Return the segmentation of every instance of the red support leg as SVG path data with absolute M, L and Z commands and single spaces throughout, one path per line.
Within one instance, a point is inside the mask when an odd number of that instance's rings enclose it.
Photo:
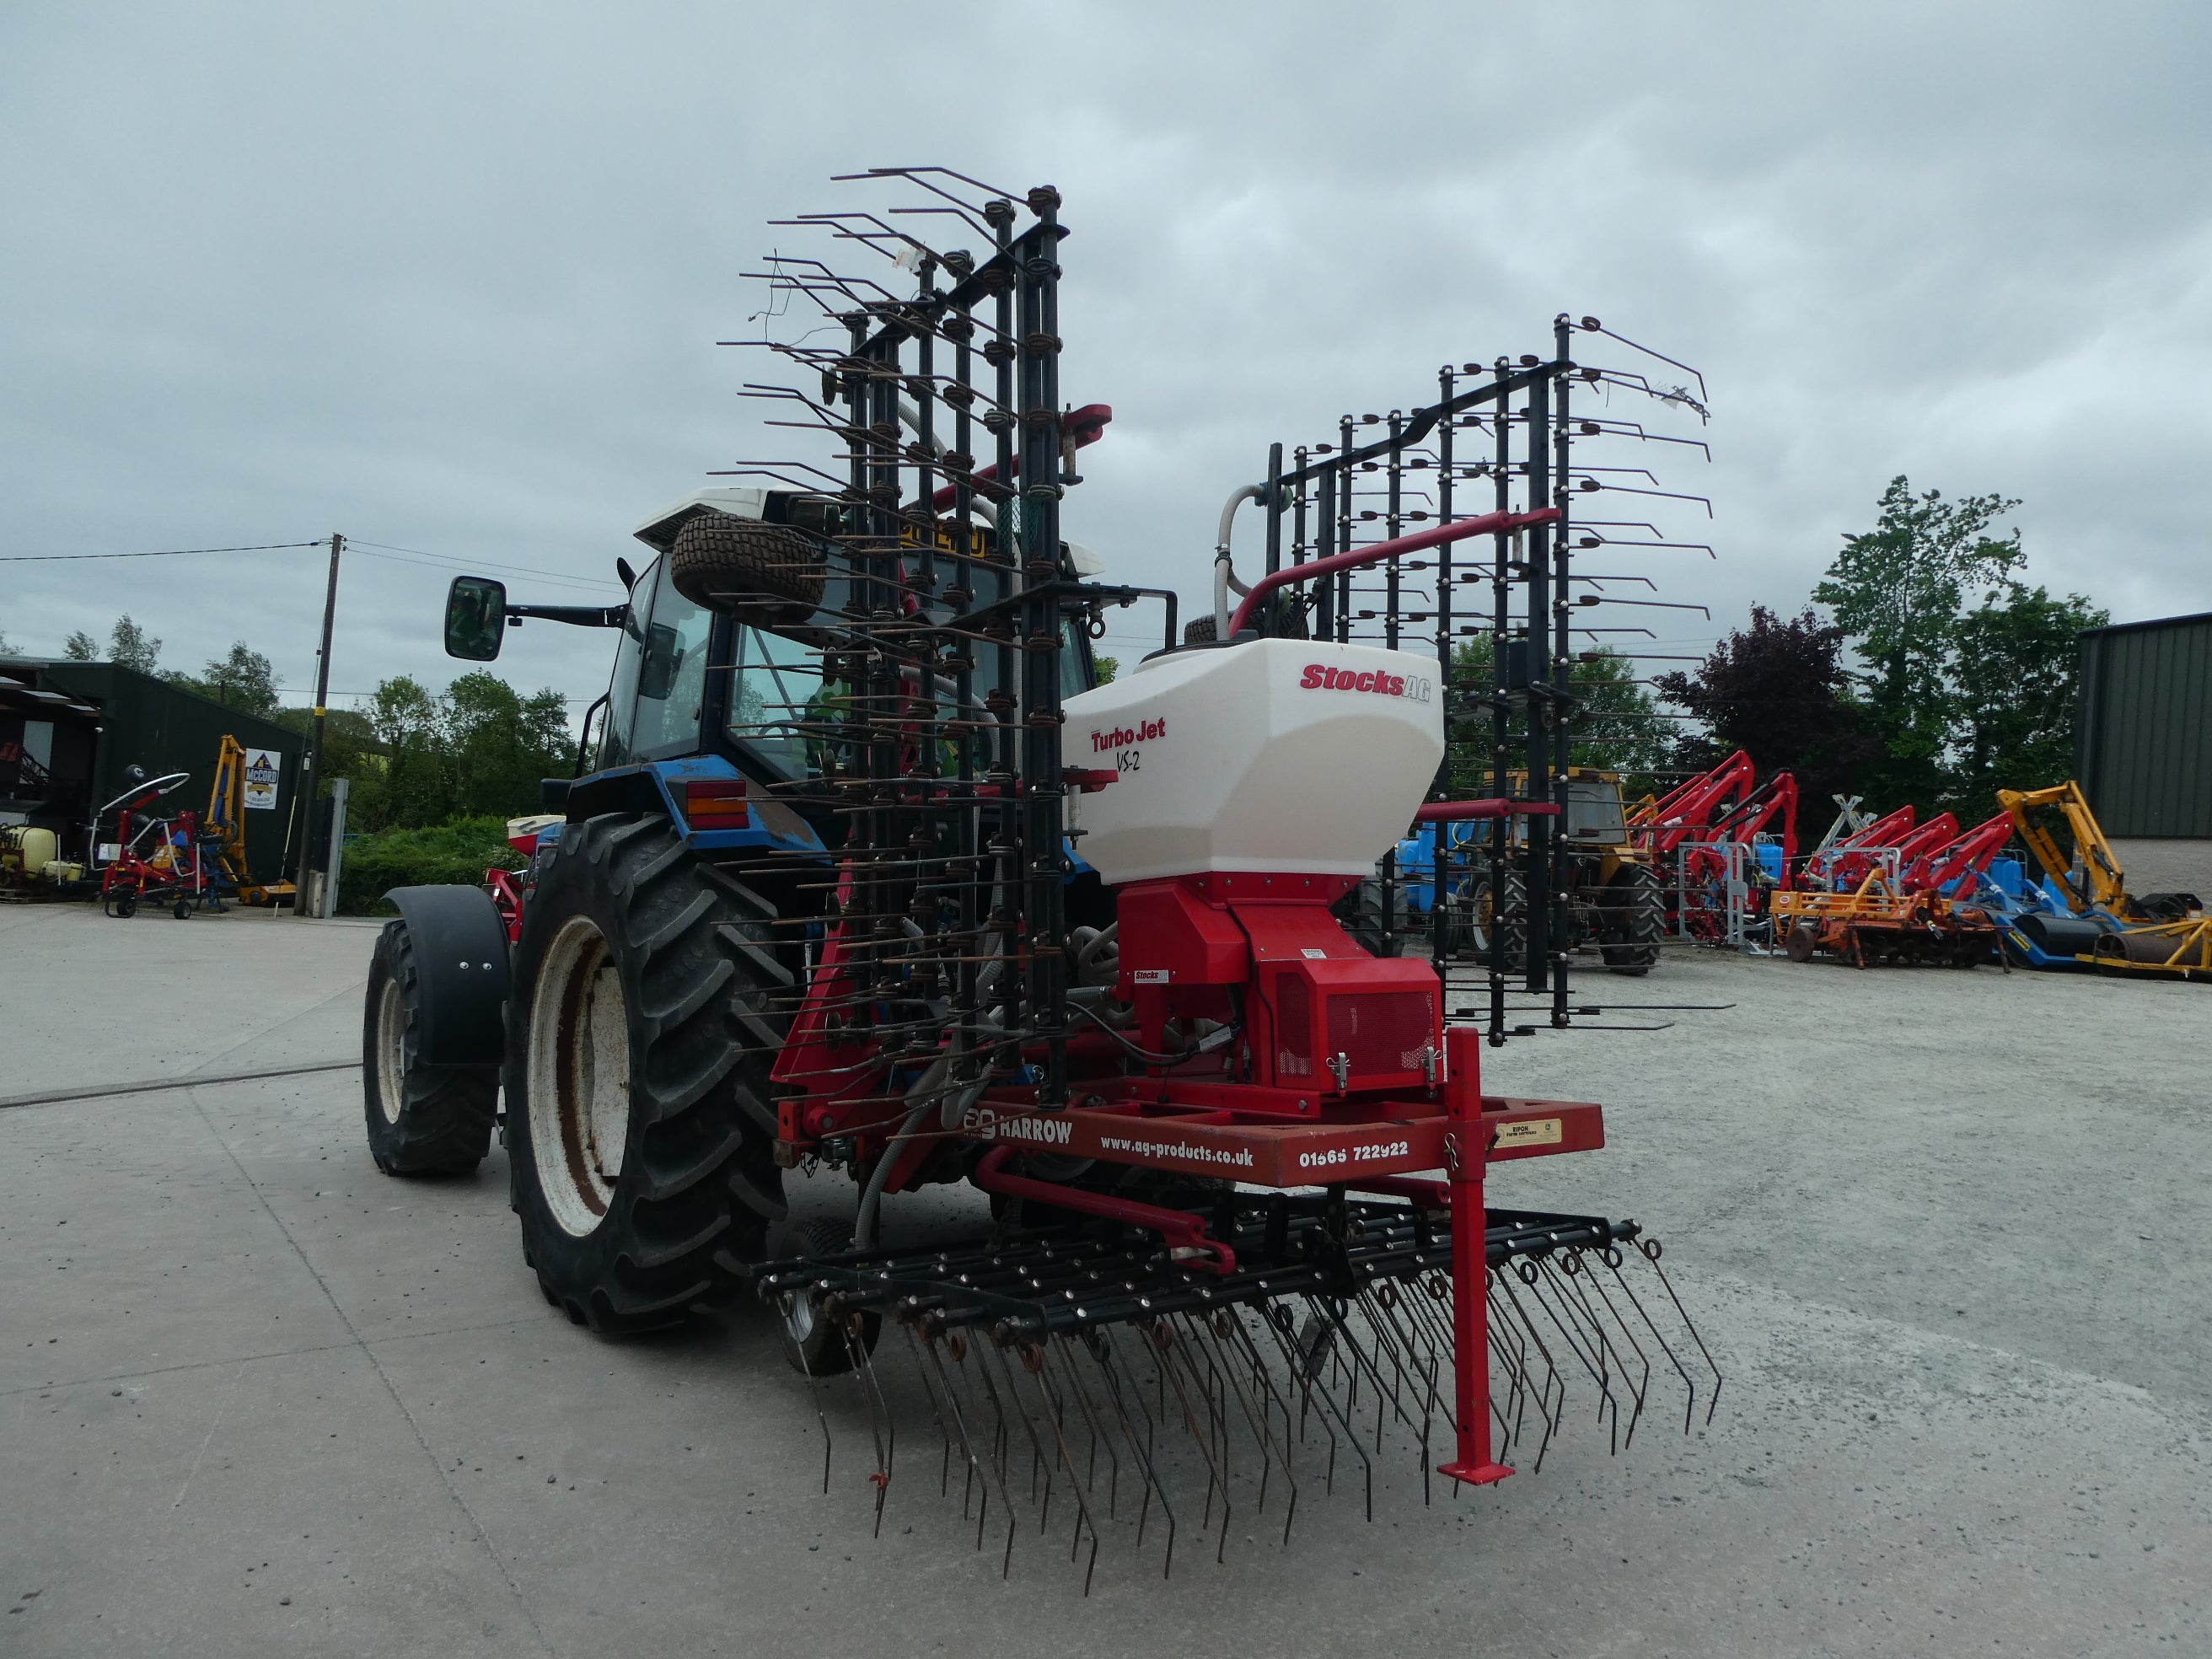
M 1447 1170 L 1452 1211 L 1456 1456 L 1438 1472 L 1470 1485 L 1492 1484 L 1515 1472 L 1493 1460 L 1487 1344 L 1486 1218 L 1482 1184 L 1486 1158 L 1480 1077 L 1480 1032 L 1471 1027 L 1454 1027 L 1446 1031 Z

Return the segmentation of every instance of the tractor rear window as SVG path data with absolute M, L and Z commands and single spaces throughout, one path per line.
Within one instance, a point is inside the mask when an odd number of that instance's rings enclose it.
M 832 702 L 834 693 L 824 689 L 819 651 L 777 635 L 742 624 L 737 629 L 729 735 L 783 777 L 795 779 L 821 773 L 825 729 L 843 716 L 842 706 Z

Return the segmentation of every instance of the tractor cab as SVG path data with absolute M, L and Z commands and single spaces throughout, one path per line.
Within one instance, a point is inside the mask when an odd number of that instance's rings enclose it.
M 630 590 L 628 604 L 604 609 L 508 604 L 500 582 L 465 576 L 453 583 L 446 619 L 447 653 L 475 661 L 496 657 L 504 629 L 535 618 L 615 628 L 621 632 L 607 690 L 586 709 L 579 753 L 578 779 L 595 779 L 667 762 L 718 758 L 756 792 L 788 803 L 824 830 L 835 805 L 822 780 L 838 770 L 851 692 L 848 664 L 833 646 L 854 617 L 880 605 L 866 593 L 871 581 L 882 585 L 880 556 L 864 562 L 852 551 L 848 507 L 833 499 L 787 490 L 737 486 L 699 490 L 647 519 L 633 533 L 655 556 L 640 572 L 617 562 Z M 925 550 L 916 542 L 896 596 L 916 623 L 947 624 L 989 594 L 978 600 L 963 592 L 951 556 L 923 572 Z M 979 726 L 996 699 L 1020 697 L 1020 651 L 977 649 L 967 701 Z M 1097 684 L 1090 629 L 1070 619 L 1059 653 L 1063 698 Z M 1079 575 L 1096 574 L 1100 564 L 1089 550 L 1063 543 L 1065 562 Z M 957 700 L 961 688 L 942 672 L 927 690 L 940 702 Z M 970 529 L 973 550 L 988 558 L 997 538 L 988 526 Z M 950 556 L 951 541 L 941 530 L 932 554 Z M 909 669 L 906 689 L 919 699 L 925 691 Z M 957 771 L 957 755 L 946 755 L 945 772 Z

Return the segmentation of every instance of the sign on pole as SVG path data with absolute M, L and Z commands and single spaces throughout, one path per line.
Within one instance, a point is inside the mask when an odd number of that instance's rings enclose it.
M 276 806 L 283 759 L 281 752 L 271 749 L 254 748 L 246 751 L 244 787 L 244 807 L 248 810 L 274 810 Z

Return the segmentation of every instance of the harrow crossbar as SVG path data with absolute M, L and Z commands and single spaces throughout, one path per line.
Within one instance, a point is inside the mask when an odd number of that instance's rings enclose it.
M 984 1328 L 1000 1346 L 1173 1313 L 1257 1303 L 1291 1294 L 1351 1297 L 1377 1280 L 1410 1279 L 1453 1265 L 1450 1212 L 1411 1205 L 1277 1194 L 1239 1195 L 1212 1209 L 1186 1212 L 1236 1251 L 1238 1269 L 1224 1276 L 1191 1268 L 1148 1233 L 1133 1229 L 1057 1226 L 1006 1240 L 981 1242 L 923 1252 L 849 1251 L 767 1262 L 755 1270 L 759 1293 L 768 1300 L 811 1289 L 833 1316 L 866 1311 L 893 1317 L 933 1339 L 955 1328 Z M 1569 1248 L 1601 1249 L 1635 1242 L 1642 1231 L 1635 1221 L 1493 1209 L 1487 1213 L 1484 1249 L 1490 1268 Z

